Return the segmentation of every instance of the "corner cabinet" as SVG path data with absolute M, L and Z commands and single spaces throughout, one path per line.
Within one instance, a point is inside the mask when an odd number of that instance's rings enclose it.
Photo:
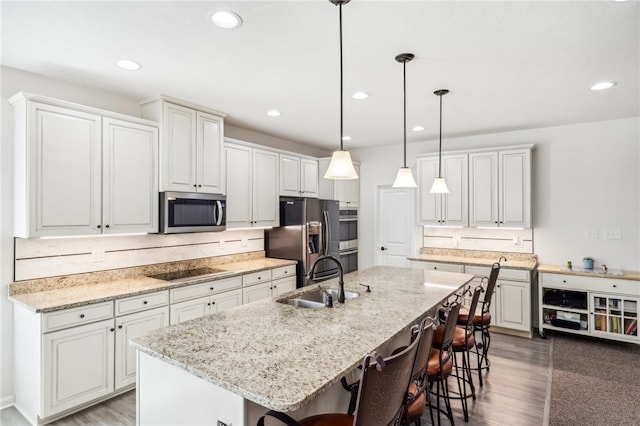
M 309 197 L 318 198 L 318 160 L 287 154 L 280 154 L 280 195 L 294 197 Z
M 469 154 L 469 221 L 471 227 L 508 227 L 531 228 L 531 147 L 486 152 L 474 152 Z
M 538 277 L 539 293 L 539 333 L 544 337 L 546 329 L 640 344 L 638 329 L 638 308 L 640 304 L 640 286 L 638 281 L 598 276 L 593 277 L 540 272 Z
M 14 235 L 23 238 L 54 236 L 94 235 L 116 233 L 158 232 L 157 180 L 158 176 L 158 129 L 152 122 L 53 99 L 20 93 L 10 99 L 15 111 L 15 172 Z
M 431 194 L 430 190 L 434 180 L 438 176 L 439 156 L 431 156 L 418 158 L 417 162 L 418 192 L 418 216 L 420 225 L 435 226 L 468 226 L 468 158 L 467 154 L 448 154 L 442 156 L 442 174 L 450 191 L 448 194 Z
M 227 198 L 227 215 L 226 222 L 227 228 L 270 227 L 279 226 L 279 153 L 256 148 L 248 144 L 241 144 L 230 142 L 225 142 L 224 155 L 224 162 L 226 166 Z
M 356 179 L 340 180 L 326 179 L 323 177 L 327 170 L 331 159 L 329 158 L 322 158 L 318 160 L 319 191 L 317 196 L 322 199 L 339 200 L 339 209 L 357 209 L 359 205 L 360 192 L 359 187 L 361 178 Z M 360 167 L 359 163 L 354 162 L 354 167 L 359 177 L 360 177 Z
M 222 158 L 223 150 L 224 119 L 222 115 L 212 114 L 199 109 L 160 98 L 142 104 L 143 115 L 161 123 L 160 186 L 160 191 L 173 191 L 215 193 L 224 193 L 224 178 Z

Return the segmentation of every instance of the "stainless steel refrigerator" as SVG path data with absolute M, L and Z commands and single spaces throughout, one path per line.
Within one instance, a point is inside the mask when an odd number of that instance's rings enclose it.
M 265 231 L 265 250 L 268 257 L 294 260 L 298 260 L 297 271 L 297 288 L 313 283 L 306 278 L 306 274 L 316 259 L 323 255 L 331 255 L 339 258 L 340 245 L 339 210 L 339 203 L 335 200 L 323 200 L 311 198 L 290 198 L 280 197 L 280 227 Z M 316 267 L 314 277 L 327 279 L 335 276 L 338 272 L 337 265 L 322 259 Z

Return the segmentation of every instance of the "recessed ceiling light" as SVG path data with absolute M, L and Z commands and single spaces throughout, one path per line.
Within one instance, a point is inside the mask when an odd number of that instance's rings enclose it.
M 347 135 L 344 135 L 342 138 L 343 141 L 348 141 L 352 140 L 352 137 Z
M 211 17 L 212 22 L 217 26 L 224 29 L 233 29 L 238 27 L 242 24 L 242 20 L 240 16 L 233 12 L 227 11 L 219 11 L 214 13 Z
M 361 92 L 355 92 L 352 96 L 353 99 L 360 100 L 366 99 L 370 96 L 369 93 L 360 91 Z
M 424 129 L 424 127 L 420 125 L 419 125 L 412 127 L 412 131 L 416 132 L 423 131 Z
M 605 81 L 594 84 L 591 88 L 591 90 L 595 91 L 600 90 L 602 90 L 610 88 L 616 85 L 618 83 L 614 82 Z
M 269 110 L 267 113 L 268 116 L 273 117 L 277 117 L 281 115 L 280 111 L 274 110 Z
M 133 61 L 125 59 L 124 59 L 117 61 L 117 65 L 121 68 L 127 70 L 139 70 L 141 67 L 141 65 Z

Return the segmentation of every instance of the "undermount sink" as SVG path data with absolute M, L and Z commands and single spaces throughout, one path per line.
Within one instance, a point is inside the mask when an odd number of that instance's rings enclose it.
M 281 300 L 280 302 L 299 307 L 310 308 L 314 309 L 317 308 L 325 307 L 325 300 L 327 296 L 326 293 L 331 294 L 334 305 L 338 302 L 338 289 L 334 288 L 329 288 L 321 290 L 319 289 L 305 293 L 289 299 Z M 353 299 L 359 296 L 359 293 L 349 291 L 345 291 L 345 300 Z

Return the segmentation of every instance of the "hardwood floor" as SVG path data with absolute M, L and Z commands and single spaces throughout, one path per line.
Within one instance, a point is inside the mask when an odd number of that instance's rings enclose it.
M 533 339 L 529 339 L 493 333 L 490 352 L 491 370 L 484 374 L 484 387 L 478 388 L 476 401 L 469 400 L 469 422 L 465 424 L 459 401 L 452 401 L 455 423 L 472 426 L 491 425 L 543 425 L 548 417 L 548 381 L 550 373 L 550 346 L 551 339 L 545 340 L 535 335 Z M 117 397 L 69 416 L 51 424 L 58 426 L 78 426 L 83 425 L 108 426 L 135 425 L 135 391 L 131 391 Z M 4 425 L 19 426 L 28 425 L 27 421 L 12 407 L 0 412 L 0 424 Z M 428 409 L 423 417 L 422 425 L 430 425 Z M 451 389 L 455 389 L 453 378 L 450 383 Z M 447 420 L 443 416 L 443 424 L 447 424 Z M 473 376 L 477 384 L 477 376 Z

